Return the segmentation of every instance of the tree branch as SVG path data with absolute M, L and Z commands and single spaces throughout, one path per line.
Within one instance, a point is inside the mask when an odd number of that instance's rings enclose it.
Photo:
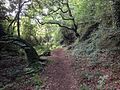
M 18 15 L 20 12 L 21 11 L 18 11 L 14 18 L 9 25 L 7 29 L 8 34 L 10 31 L 11 30 L 9 30 L 12 25 L 16 20 Z M 25 1 L 21 4 L 20 9 L 21 10 L 25 3 L 29 2 L 29 0 L 27 1 Z
M 69 29 L 67 30 L 71 30 L 75 32 L 76 36 L 79 36 L 78 31 L 77 33 L 78 26 L 75 21 L 75 19 L 73 15 L 72 14 L 72 13 L 68 0 L 65 1 L 67 2 L 65 2 L 63 0 L 59 1 L 54 1 L 53 0 L 52 5 L 50 3 L 50 6 L 57 6 L 56 7 L 56 9 L 49 7 L 48 5 L 47 8 L 49 8 L 50 11 L 49 12 L 47 15 L 49 15 L 49 16 L 54 14 L 57 15 L 57 14 L 60 15 L 61 19 L 62 17 L 62 21 L 67 20 L 65 21 L 69 20 L 68 21 L 70 20 L 72 22 L 72 26 L 70 27 L 67 25 L 59 21 L 53 20 L 42 22 L 40 22 L 40 20 L 34 17 L 31 18 L 34 18 L 40 25 L 49 24 L 55 24 L 59 26 L 59 27 L 63 27 Z M 64 7 L 67 9 L 62 8 Z M 67 15 L 67 16 L 64 15 L 68 14 Z
M 62 13 L 59 15 L 61 16 L 63 20 L 72 20 L 73 22 L 73 18 L 71 17 L 67 18 L 66 19 Z
M 59 21 L 53 20 L 52 20 L 45 22 L 40 22 L 39 19 L 35 18 L 38 22 L 38 23 L 42 25 L 49 24 L 55 24 L 59 26 L 59 27 L 63 27 L 69 30 L 72 30 L 72 28 L 67 26 L 68 25 L 65 25 Z

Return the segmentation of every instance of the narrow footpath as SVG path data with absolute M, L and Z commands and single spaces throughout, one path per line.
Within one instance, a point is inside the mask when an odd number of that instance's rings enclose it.
M 68 57 L 65 52 L 64 49 L 58 49 L 56 50 L 55 50 L 52 52 L 50 57 L 47 58 L 52 61 L 50 63 L 47 67 L 46 67 L 42 74 L 43 85 L 42 90 L 79 90 L 78 85 L 76 78 L 76 76 L 74 72 L 74 69 L 72 67 L 72 58 Z

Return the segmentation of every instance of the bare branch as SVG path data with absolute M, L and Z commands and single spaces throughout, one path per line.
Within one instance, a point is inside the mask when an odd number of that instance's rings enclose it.
M 65 18 L 65 17 L 61 12 L 60 16 L 61 16 L 63 20 L 72 20 L 73 22 L 73 18 L 71 17 Z
M 67 13 L 68 11 L 69 10 L 63 11 L 62 8 L 59 7 L 59 9 L 60 9 L 62 13 Z
M 69 29 L 67 30 L 72 30 L 72 28 L 67 26 L 68 25 L 64 25 L 62 22 L 54 20 L 49 21 L 45 22 L 40 22 L 39 19 L 35 18 L 38 22 L 38 23 L 42 25 L 49 24 L 55 24 L 59 26 L 59 27 L 63 27 Z
M 40 22 L 40 20 L 38 18 L 32 17 L 26 14 L 27 17 L 34 19 L 41 25 L 50 24 L 55 24 L 59 26 L 59 27 L 63 27 L 69 29 L 69 30 L 73 30 L 73 28 L 69 27 L 61 22 L 56 20 L 52 20 L 44 22 Z

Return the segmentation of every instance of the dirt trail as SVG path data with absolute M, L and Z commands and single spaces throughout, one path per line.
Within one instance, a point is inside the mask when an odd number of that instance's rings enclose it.
M 52 63 L 47 66 L 45 70 L 42 74 L 42 78 L 44 82 L 43 89 L 41 90 L 79 90 L 78 88 L 78 84 L 76 79 L 75 77 L 76 75 L 74 74 L 74 70 L 71 65 L 72 59 L 68 57 L 67 56 L 64 50 L 62 49 L 58 49 L 54 51 L 53 51 L 50 57 L 47 57 L 54 62 L 52 62 Z

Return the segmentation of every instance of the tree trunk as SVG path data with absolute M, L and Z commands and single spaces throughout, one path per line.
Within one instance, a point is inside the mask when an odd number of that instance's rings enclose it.
M 19 46 L 20 47 L 25 50 L 29 64 L 31 65 L 31 64 L 41 61 L 39 62 L 43 62 L 43 61 L 39 59 L 39 56 L 34 48 L 28 43 L 24 40 L 20 38 L 14 37 L 7 37 L 9 36 L 1 38 L 1 41 L 7 42 L 9 43 L 7 44 L 12 43 Z
M 17 23 L 17 27 L 18 37 L 20 37 L 20 18 L 21 6 L 21 2 L 23 1 L 19 0 L 18 6 L 18 10 Z

